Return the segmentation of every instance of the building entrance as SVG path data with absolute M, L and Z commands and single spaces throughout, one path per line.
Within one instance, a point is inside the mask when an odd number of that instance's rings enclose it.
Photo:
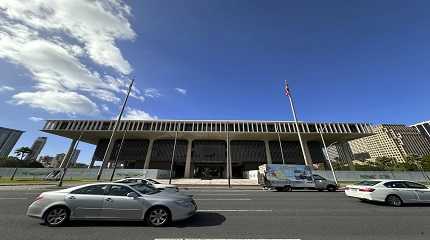
M 213 166 L 209 166 L 205 165 L 207 166 L 195 166 L 194 169 L 194 178 L 210 179 L 217 178 L 223 178 L 224 176 L 224 166 L 215 165 Z

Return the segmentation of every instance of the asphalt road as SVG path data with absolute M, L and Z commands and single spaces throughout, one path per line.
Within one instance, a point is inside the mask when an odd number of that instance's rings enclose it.
M 255 190 L 198 189 L 186 191 L 194 196 L 201 211 L 191 219 L 173 224 L 169 227 L 163 228 L 155 228 L 147 226 L 139 222 L 75 222 L 63 227 L 52 228 L 42 225 L 38 219 L 33 219 L 25 216 L 26 208 L 42 190 L 13 191 L 9 190 L 0 191 L 0 239 L 5 240 L 13 239 L 30 240 L 41 239 L 45 240 L 56 239 L 68 240 L 97 239 L 110 240 L 176 238 L 206 238 L 265 239 L 269 238 L 276 239 L 400 239 L 430 239 L 430 205 L 408 206 L 400 208 L 395 208 L 377 204 L 364 203 L 357 200 L 345 197 L 343 192 L 332 193 L 326 192 L 274 192 Z

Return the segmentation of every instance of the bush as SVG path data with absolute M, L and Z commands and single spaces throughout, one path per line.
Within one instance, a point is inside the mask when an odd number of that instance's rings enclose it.
M 18 158 L 14 157 L 8 157 L 4 158 L 4 157 L 0 159 L 0 167 L 19 168 L 43 168 L 44 166 L 40 163 L 35 161 L 25 160 L 19 160 Z

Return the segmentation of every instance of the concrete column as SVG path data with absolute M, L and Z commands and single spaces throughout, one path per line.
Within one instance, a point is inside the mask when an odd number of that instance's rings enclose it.
M 154 139 L 150 139 L 149 142 L 149 143 L 145 159 L 144 168 L 144 169 L 148 169 L 149 168 L 150 160 L 152 152 L 153 145 Z
M 63 159 L 60 165 L 60 168 L 63 168 L 67 166 L 71 156 L 73 152 L 73 150 L 77 142 L 77 139 L 73 139 L 66 154 Z
M 189 141 L 188 139 L 187 149 L 186 160 L 185 167 L 184 178 L 191 178 L 193 177 L 191 172 L 191 168 L 192 152 L 192 144 L 193 140 L 191 138 Z
M 265 142 L 265 148 L 267 164 L 272 164 L 271 152 L 270 151 L 269 141 L 267 140 L 263 141 Z
M 313 163 L 312 159 L 308 145 L 308 141 L 304 140 L 303 141 L 303 149 L 306 155 L 306 159 L 308 160 L 308 166 L 311 166 L 311 168 Z
M 232 179 L 232 166 L 231 149 L 231 142 L 230 138 L 226 141 L 228 152 L 227 150 L 226 161 L 226 168 L 224 172 L 224 178 L 228 178 L 228 171 Z

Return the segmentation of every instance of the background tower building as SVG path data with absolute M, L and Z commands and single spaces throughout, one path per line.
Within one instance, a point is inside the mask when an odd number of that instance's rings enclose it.
M 374 160 L 378 157 L 388 157 L 397 159 L 397 161 L 403 162 L 407 156 L 414 155 L 422 156 L 430 154 L 430 141 L 414 127 L 409 127 L 405 125 L 386 124 L 383 124 L 372 127 L 374 135 L 353 140 L 349 142 L 355 160 L 360 156 L 368 155 L 370 160 Z
M 9 155 L 16 143 L 19 139 L 23 132 L 23 131 L 12 129 L 0 127 L 0 157 L 6 157 Z
M 38 137 L 34 142 L 31 148 L 32 152 L 26 156 L 25 160 L 31 160 L 35 161 L 42 150 L 47 141 L 47 137 Z

